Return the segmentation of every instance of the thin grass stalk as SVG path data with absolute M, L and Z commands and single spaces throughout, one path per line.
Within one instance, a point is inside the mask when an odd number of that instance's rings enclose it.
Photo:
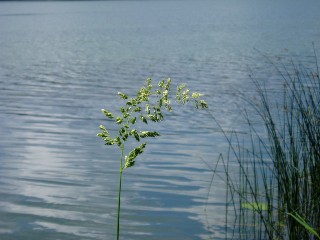
M 219 161 L 221 158 L 222 164 L 223 168 L 224 166 L 224 170 L 226 177 L 226 189 L 227 193 L 226 198 L 226 202 L 231 203 L 233 207 L 234 219 L 232 228 L 232 232 L 231 239 L 234 239 L 237 229 L 239 229 L 236 225 L 238 217 L 237 211 L 236 210 L 236 206 L 235 201 L 236 203 L 234 187 L 234 183 L 229 173 L 229 162 L 230 158 L 228 157 L 226 163 L 222 155 L 221 153 L 219 156 Z M 228 216 L 229 214 L 228 207 L 226 204 L 226 235 L 226 239 L 230 239 L 228 237 Z M 228 197 L 230 192 L 231 200 L 230 198 L 230 201 Z
M 135 143 L 146 138 L 154 138 L 161 135 L 155 131 L 148 131 L 138 130 L 133 126 L 138 122 L 146 124 L 149 122 L 159 123 L 164 119 L 164 115 L 162 114 L 162 110 L 172 111 L 171 101 L 169 96 L 171 81 L 170 79 L 160 81 L 157 85 L 155 91 L 150 77 L 141 88 L 137 92 L 136 97 L 131 97 L 123 92 L 118 92 L 118 96 L 124 101 L 124 105 L 119 108 L 120 115 L 115 115 L 108 110 L 104 109 L 101 110 L 104 115 L 115 124 L 118 126 L 118 133 L 116 136 L 112 136 L 104 125 L 99 126 L 101 132 L 97 134 L 108 146 L 114 145 L 120 148 L 120 170 L 119 175 L 118 198 L 117 218 L 116 239 L 119 240 L 120 226 L 121 194 L 122 180 L 123 171 L 134 166 L 136 161 L 136 158 L 144 152 L 147 142 L 144 142 L 138 146 L 129 151 L 127 156 L 124 157 L 125 143 L 131 138 Z M 175 99 L 179 104 L 186 104 L 191 101 L 194 102 L 195 109 L 204 109 L 208 108 L 207 103 L 201 98 L 203 94 L 196 92 L 190 93 L 189 89 L 185 89 L 186 85 L 182 83 L 177 89 Z
M 225 227 L 226 235 L 226 239 L 228 239 L 228 224 L 227 226 L 228 220 L 228 213 L 229 197 L 229 180 L 230 182 L 229 177 L 227 174 L 226 181 L 226 198 L 225 213 Z M 227 164 L 227 167 L 229 167 L 229 164 Z M 225 170 L 228 172 L 228 169 Z
M 287 212 L 295 212 L 309 223 L 311 228 L 318 233 L 320 232 L 320 141 L 320 89 L 319 68 L 316 60 L 316 73 L 311 72 L 306 69 L 291 62 L 292 71 L 288 65 L 282 64 L 282 70 L 272 63 L 275 68 L 284 81 L 283 101 L 274 109 L 269 99 L 269 93 L 264 85 L 253 78 L 260 100 L 260 106 L 249 102 L 264 122 L 268 136 L 267 140 L 261 138 L 247 117 L 249 130 L 250 144 L 247 149 L 244 144 L 240 145 L 239 137 L 234 135 L 229 136 L 223 131 L 229 145 L 228 161 L 223 163 L 228 165 L 232 156 L 239 165 L 239 186 L 232 183 L 233 179 L 229 178 L 229 168 L 225 166 L 227 179 L 228 193 L 238 194 L 240 207 L 235 209 L 235 215 L 239 216 L 237 222 L 239 239 L 248 239 L 252 237 L 259 239 L 312 239 L 310 233 L 293 218 L 288 216 Z M 242 204 L 247 202 L 255 203 L 258 207 L 253 211 L 243 208 Z M 267 211 L 263 211 L 258 205 L 262 202 L 266 202 Z M 265 161 L 266 157 L 272 160 L 272 167 Z M 213 118 L 217 125 L 222 129 L 218 122 Z M 253 226 L 253 233 L 248 231 Z M 255 141 L 254 137 L 258 139 L 258 145 Z M 234 200 L 232 204 L 237 204 Z M 252 221 L 247 220 L 251 217 Z
M 120 164 L 119 181 L 118 193 L 118 197 L 117 214 L 117 222 L 116 235 L 116 239 L 119 240 L 120 230 L 120 217 L 121 203 L 121 199 L 122 181 L 123 167 L 124 149 L 124 144 L 121 144 L 121 149 Z
M 290 89 L 292 96 L 289 103 L 291 108 L 284 114 L 284 136 L 281 141 L 279 141 L 280 137 L 276 132 L 280 130 L 275 129 L 270 118 L 269 110 L 267 106 L 263 105 L 266 118 L 271 124 L 267 125 L 269 134 L 274 148 L 275 158 L 287 162 L 280 162 L 277 169 L 278 174 L 282 172 L 282 168 L 287 169 L 289 174 L 280 177 L 278 182 L 279 186 L 287 190 L 284 192 L 280 191 L 281 195 L 280 200 L 281 200 L 280 204 L 287 210 L 299 209 L 308 203 L 309 207 L 304 209 L 309 209 L 314 204 L 304 200 L 305 198 L 300 199 L 302 194 L 306 194 L 308 199 L 308 188 L 310 185 L 310 176 L 313 183 L 312 177 L 319 176 L 319 170 L 317 174 L 309 175 L 314 172 L 314 168 L 311 164 L 311 168 L 303 170 L 304 175 L 303 177 L 305 189 L 300 189 L 301 173 L 297 170 L 304 166 L 310 166 L 307 161 L 311 158 L 314 159 L 313 155 L 317 155 L 317 151 L 310 151 L 319 141 L 314 139 L 314 136 L 320 132 L 313 128 L 317 126 L 312 119 L 318 111 L 317 109 L 310 109 L 319 105 L 314 104 L 315 96 L 319 96 L 319 87 L 315 93 L 311 92 L 305 92 L 311 88 L 305 89 L 303 79 L 309 75 L 301 75 L 295 67 L 295 74 L 296 78 L 291 82 Z M 289 229 L 288 233 L 290 239 L 304 239 L 307 237 L 304 231 L 299 231 L 301 230 L 295 221 L 286 218 Z M 307 157 L 303 158 L 302 166 L 299 161 L 302 149 L 306 149 L 308 152 Z M 311 199 L 319 199 L 319 191 L 315 197 L 311 197 Z M 303 140 L 300 142 L 296 142 L 296 139 Z M 286 133 L 289 139 L 287 143 L 287 140 Z M 285 154 L 288 150 L 289 155 Z M 300 126 L 304 127 L 302 130 Z M 307 136 L 303 137 L 305 133 Z
M 230 192 L 232 191 L 238 194 L 239 198 L 239 213 L 234 213 L 239 216 L 238 219 L 239 239 L 248 239 L 252 233 L 252 224 L 247 220 L 252 218 L 248 215 L 250 212 L 240 206 L 244 203 L 250 202 L 259 203 L 259 196 L 254 189 L 255 185 L 251 182 L 251 178 L 248 172 L 248 162 L 243 161 L 247 158 L 244 151 L 242 151 L 240 145 L 238 137 L 236 134 L 232 133 L 230 137 L 225 133 L 227 132 L 222 131 L 226 138 L 229 145 L 229 149 L 228 154 L 235 156 L 236 160 L 239 164 L 239 180 L 235 182 L 240 182 L 240 190 L 236 185 L 232 184 L 228 184 L 230 187 Z M 271 224 L 266 222 L 266 218 L 263 216 L 261 207 L 258 209 L 259 217 L 259 221 L 262 221 L 262 225 L 258 225 L 262 229 L 263 225 L 268 237 L 272 234 L 266 226 Z M 222 129 L 220 125 L 216 120 L 213 115 L 209 113 L 218 126 Z M 225 166 L 226 175 L 229 176 L 228 168 L 229 167 Z M 235 139 L 236 144 L 233 144 L 233 139 Z M 248 194 L 253 193 L 255 194 Z

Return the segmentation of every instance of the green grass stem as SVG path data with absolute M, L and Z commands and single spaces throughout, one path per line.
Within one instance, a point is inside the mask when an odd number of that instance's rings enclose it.
M 155 131 L 145 131 L 134 128 L 136 123 L 147 124 L 150 122 L 158 123 L 164 120 L 163 110 L 172 111 L 170 89 L 171 91 L 171 80 L 169 79 L 160 81 L 155 88 L 150 77 L 138 91 L 135 97 L 130 97 L 130 96 L 119 91 L 118 96 L 124 101 L 124 105 L 120 107 L 119 116 L 106 109 L 102 109 L 103 114 L 107 117 L 109 121 L 113 119 L 113 123 L 118 127 L 118 134 L 113 138 L 104 125 L 100 125 L 101 132 L 96 135 L 103 139 L 106 145 L 115 145 L 119 147 L 121 152 L 120 157 L 120 163 L 118 193 L 117 216 L 116 239 L 119 240 L 120 234 L 120 219 L 121 203 L 122 183 L 123 171 L 135 165 L 136 158 L 144 152 L 147 142 L 141 144 L 130 151 L 129 151 L 125 157 L 125 148 L 126 144 L 129 140 L 133 140 L 133 142 L 138 142 L 147 138 L 153 138 L 161 135 Z M 204 109 L 209 108 L 207 104 L 202 98 L 203 94 L 196 92 L 191 93 L 189 89 L 186 89 L 186 84 L 182 84 L 176 88 L 175 99 L 177 103 L 186 104 L 189 102 L 193 102 L 196 109 Z
M 227 238 L 238 239 L 268 239 L 291 240 L 312 239 L 320 233 L 320 117 L 320 87 L 319 68 L 317 62 L 315 69 L 307 68 L 300 64 L 291 63 L 278 65 L 267 59 L 276 71 L 277 76 L 283 80 L 283 91 L 276 94 L 267 89 L 265 83 L 257 80 L 252 73 L 252 80 L 255 85 L 259 101 L 248 100 L 243 94 L 244 101 L 252 108 L 245 112 L 244 118 L 248 129 L 247 134 L 241 136 L 235 132 L 230 133 L 225 132 L 213 115 L 209 115 L 222 131 L 229 145 L 227 160 L 219 160 L 224 166 L 224 177 L 227 187 L 226 202 L 232 202 L 234 209 L 226 209 L 227 224 L 235 227 L 233 235 L 226 233 Z M 262 125 L 256 125 L 258 116 L 261 121 Z M 265 132 L 260 130 L 263 125 Z M 236 164 L 233 168 L 229 163 Z

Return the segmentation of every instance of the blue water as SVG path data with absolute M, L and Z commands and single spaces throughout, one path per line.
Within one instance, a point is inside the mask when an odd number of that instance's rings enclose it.
M 156 81 L 170 77 L 175 84 L 186 82 L 190 88 L 205 93 L 211 110 L 223 127 L 241 130 L 238 91 L 251 95 L 254 91 L 249 78 L 249 68 L 266 81 L 268 88 L 278 89 L 281 84 L 266 66 L 266 59 L 259 52 L 276 59 L 292 57 L 308 63 L 313 61 L 312 42 L 320 46 L 320 2 L 315 0 L 304 1 L 230 0 L 203 0 L 199 1 L 102 1 L 60 2 L 0 2 L 0 225 L 0 240 L 39 239 L 44 240 L 115 239 L 115 233 L 119 152 L 114 148 L 105 146 L 96 134 L 101 123 L 108 125 L 99 109 L 106 108 L 116 112 L 121 103 L 114 95 L 119 91 L 133 93 L 150 76 Z M 214 166 L 219 154 L 226 152 L 226 142 L 213 121 L 209 119 L 206 112 L 194 112 L 189 106 L 167 115 L 167 120 L 155 128 L 163 135 L 149 144 L 145 154 L 139 159 L 134 167 L 125 172 L 123 189 L 121 230 L 123 239 L 216 239 L 223 236 L 225 223 L 224 210 L 225 185 L 220 181 L 215 182 L 215 191 L 207 198 L 210 181 L 212 174 L 203 160 Z

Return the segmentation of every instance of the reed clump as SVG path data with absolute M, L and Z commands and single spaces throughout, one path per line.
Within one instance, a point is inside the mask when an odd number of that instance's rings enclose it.
M 315 70 L 294 63 L 286 64 L 276 64 L 272 63 L 274 68 L 283 81 L 283 91 L 276 95 L 269 92 L 263 83 L 252 77 L 258 94 L 258 101 L 246 100 L 255 111 L 257 117 L 262 121 L 265 130 L 263 134 L 260 129 L 255 123 L 257 119 L 252 119 L 251 114 L 245 114 L 246 125 L 248 126 L 248 138 L 235 133 L 228 134 L 224 133 L 229 145 L 229 151 L 226 158 L 221 157 L 219 160 L 224 170 L 224 178 L 227 187 L 226 202 L 226 227 L 232 226 L 233 232 L 227 231 L 226 239 L 289 239 L 295 240 L 319 238 L 320 228 L 320 83 L 318 63 L 315 57 Z

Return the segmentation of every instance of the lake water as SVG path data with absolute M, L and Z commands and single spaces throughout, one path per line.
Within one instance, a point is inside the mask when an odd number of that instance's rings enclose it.
M 170 77 L 175 84 L 186 82 L 190 88 L 204 92 L 214 115 L 225 128 L 241 129 L 237 91 L 252 94 L 254 90 L 248 76 L 250 68 L 266 81 L 269 88 L 277 90 L 281 83 L 266 66 L 264 58 L 259 52 L 280 58 L 296 57 L 305 62 L 313 62 L 312 41 L 316 47 L 320 45 L 320 1 L 276 0 L 201 0 L 197 1 L 113 1 L 49 2 L 0 2 L 0 226 L 0 239 L 6 240 L 33 239 L 50 240 L 115 239 L 118 168 L 118 152 L 116 148 L 106 147 L 96 135 L 100 124 L 108 125 L 99 109 L 104 108 L 116 111 L 121 103 L 114 95 L 119 91 L 133 93 L 150 76 L 156 81 Z M 226 143 L 217 127 L 206 112 L 195 112 L 189 106 L 167 115 L 167 120 L 156 127 L 163 135 L 150 143 L 146 151 L 138 160 L 135 167 L 127 170 L 124 175 L 121 227 L 122 239 L 128 240 L 147 239 L 203 239 L 223 237 L 224 225 L 224 201 L 225 185 L 220 181 L 215 182 L 215 189 L 207 200 L 209 184 L 212 174 L 203 160 L 213 166 L 220 153 L 226 153 Z

